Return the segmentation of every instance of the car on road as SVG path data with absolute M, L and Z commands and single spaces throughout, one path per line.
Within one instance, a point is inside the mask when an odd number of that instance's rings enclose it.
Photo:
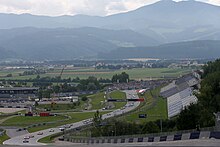
M 72 125 L 66 125 L 63 127 L 68 128 L 72 127 L 70 126 Z
M 25 136 L 24 139 L 26 140 L 31 138 L 29 136 Z
M 23 139 L 23 143 L 29 143 L 29 140 L 25 139 L 24 141 Z
M 88 122 L 88 120 L 84 120 L 83 123 L 83 124 L 87 124 Z
M 37 135 L 43 135 L 43 132 L 38 132 Z
M 54 129 L 50 129 L 49 132 L 54 132 Z
M 64 131 L 66 129 L 62 127 L 58 129 L 61 131 Z

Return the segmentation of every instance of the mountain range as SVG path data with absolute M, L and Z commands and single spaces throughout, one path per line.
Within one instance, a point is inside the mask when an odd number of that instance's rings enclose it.
M 100 58 L 111 59 L 117 59 L 142 58 L 149 58 L 170 59 L 183 59 L 188 58 L 205 59 L 218 58 L 220 57 L 220 53 L 219 49 L 220 45 L 220 41 L 212 40 L 200 40 L 198 41 L 191 41 L 174 43 L 170 43 L 156 46 L 146 47 L 124 47 L 118 48 L 107 53 L 100 53 L 99 56 Z
M 162 53 L 172 54 L 168 49 L 162 51 L 163 45 L 175 43 L 172 47 L 178 48 L 176 42 L 185 42 L 189 41 L 188 45 L 195 41 L 200 40 L 204 40 L 206 43 L 209 42 L 207 46 L 213 46 L 209 48 L 212 49 L 214 45 L 216 52 L 218 47 L 216 43 L 220 38 L 220 7 L 218 6 L 192 0 L 186 1 L 175 2 L 171 0 L 162 0 L 153 4 L 145 6 L 133 11 L 104 17 L 80 15 L 70 16 L 49 17 L 47 16 L 37 16 L 29 14 L 23 14 L 19 15 L 13 14 L 0 14 L 0 54 L 4 53 L 6 55 L 0 58 L 9 58 L 14 56 L 19 58 L 32 59 L 68 59 L 80 57 L 97 57 L 104 58 L 106 54 L 121 50 L 128 52 L 132 48 L 149 50 L 149 48 L 157 48 L 162 50 L 161 54 L 160 56 L 165 58 Z M 196 47 L 195 51 L 200 51 Z M 195 49 L 190 47 L 193 51 Z
M 96 56 L 98 52 L 99 53 L 107 52 L 115 49 L 119 47 L 131 47 L 140 46 L 155 45 L 159 43 L 155 40 L 143 35 L 130 30 L 111 30 L 94 28 L 90 28 L 75 28 L 71 29 L 65 28 L 43 29 L 37 28 L 18 28 L 6 30 L 0 30 L 0 46 L 5 49 L 3 53 L 1 53 L 0 49 L 0 55 L 4 53 L 6 49 L 11 52 L 14 57 L 26 59 L 34 59 L 41 60 L 45 59 L 49 60 L 64 59 L 70 59 Z M 5 54 L 5 58 L 10 57 L 9 54 Z

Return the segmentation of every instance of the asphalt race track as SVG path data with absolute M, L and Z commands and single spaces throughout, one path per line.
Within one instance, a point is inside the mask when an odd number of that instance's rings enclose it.
M 52 127 L 53 131 L 52 133 L 50 130 L 52 128 L 32 133 L 30 133 L 14 137 L 10 139 L 5 141 L 3 144 L 6 145 L 14 145 L 31 146 L 38 146 L 45 145 L 47 144 L 39 143 L 38 140 L 47 136 L 61 132 L 60 128 L 66 128 L 63 126 L 58 126 L 60 127 L 53 128 Z M 126 106 L 124 109 L 120 109 L 114 110 L 114 111 L 107 114 L 105 114 L 102 116 L 104 119 L 113 117 L 119 115 L 121 115 L 134 109 L 138 107 L 140 103 L 141 102 L 127 102 Z M 86 120 L 90 122 L 86 124 L 84 122 L 85 120 L 75 123 L 68 125 L 72 125 L 70 127 L 65 130 L 67 130 L 76 128 L 84 126 L 92 123 L 91 119 L 88 119 Z M 138 97 L 138 96 L 135 90 L 128 90 L 124 91 L 126 94 L 127 99 L 137 99 Z M 27 136 L 34 136 L 33 138 L 29 138 L 28 141 L 28 143 L 23 143 L 25 137 L 29 137 Z M 41 134 L 38 133 L 41 132 Z

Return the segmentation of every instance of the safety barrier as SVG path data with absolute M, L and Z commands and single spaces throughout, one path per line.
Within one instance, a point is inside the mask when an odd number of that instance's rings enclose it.
M 157 142 L 174 141 L 185 140 L 198 139 L 202 139 L 206 138 L 207 139 L 211 138 L 220 139 L 220 131 L 196 131 L 194 132 L 181 134 L 177 134 L 166 136 L 168 135 L 158 136 L 139 137 L 127 137 L 119 136 L 116 138 L 117 137 L 95 138 L 70 138 L 65 138 L 65 141 L 68 141 L 76 143 L 80 143 L 95 144 L 99 144 L 104 143 L 113 144 L 122 143 L 120 144 L 127 143 L 132 143 L 151 142 Z

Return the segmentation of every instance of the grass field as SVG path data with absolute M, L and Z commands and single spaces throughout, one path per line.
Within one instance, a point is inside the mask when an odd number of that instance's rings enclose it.
M 112 98 L 119 99 L 126 99 L 126 94 L 124 92 L 118 91 L 114 91 L 110 93 L 110 97 Z M 118 109 L 126 105 L 126 102 L 115 102 L 114 105 L 115 105 L 114 109 Z
M 52 124 L 48 125 L 35 127 L 31 128 L 28 129 L 29 132 L 35 132 L 41 130 L 50 128 L 59 126 L 60 125 L 68 124 L 77 122 L 81 121 L 85 119 L 91 118 L 93 117 L 95 113 L 93 112 L 77 112 L 73 113 L 67 113 L 66 115 L 70 116 L 71 117 L 70 119 L 65 121 Z M 102 114 L 109 113 L 107 112 L 99 112 Z
M 4 141 L 10 139 L 5 133 L 3 136 L 0 136 L 0 145 L 2 145 Z
M 99 93 L 92 95 L 87 98 L 90 98 L 91 99 L 91 103 L 90 103 L 92 107 L 92 110 L 96 110 L 101 109 L 106 106 L 105 105 L 104 103 L 106 99 L 103 97 L 105 96 L 104 92 L 100 92 L 102 93 Z M 126 94 L 124 92 L 118 91 L 114 91 L 110 93 L 110 97 L 118 99 L 126 99 Z M 127 103 L 125 102 L 121 102 L 117 103 L 114 103 L 115 107 L 112 109 L 118 109 L 122 107 Z
M 62 77 L 63 78 L 70 78 L 68 77 L 74 78 L 78 77 L 84 79 L 90 77 L 88 76 L 93 76 L 99 78 L 111 78 L 114 74 L 118 74 L 122 72 L 125 72 L 129 74 L 131 79 L 143 79 L 156 78 L 171 77 L 175 77 L 185 74 L 191 71 L 188 69 L 180 69 L 160 68 L 144 68 L 125 70 L 97 70 L 93 68 L 81 68 L 83 69 L 76 68 L 78 69 L 73 69 L 69 70 L 69 69 L 64 70 Z M 36 76 L 37 75 L 19 76 L 20 75 L 18 74 L 23 72 L 20 70 L 11 70 L 9 71 L 0 71 L 0 79 L 24 79 L 35 78 Z M 62 70 L 56 70 L 52 71 L 47 72 L 49 73 L 39 75 L 42 77 L 48 76 L 52 77 L 59 76 L 61 71 Z M 13 77 L 5 77 L 5 76 L 10 73 L 12 73 Z
M 102 93 L 98 93 L 90 96 L 87 98 L 91 99 L 91 103 L 90 103 L 92 107 L 92 110 L 96 110 L 101 109 L 104 107 L 104 100 L 105 102 L 104 94 L 105 96 L 104 92 L 100 92 Z
M 5 126 L 18 126 L 23 127 L 34 124 L 46 122 L 51 122 L 61 120 L 65 118 L 62 116 L 55 116 L 45 117 L 35 116 L 31 117 L 25 116 L 17 116 L 12 118 L 11 118 L 5 121 L 0 125 Z
M 85 106 L 84 104 L 86 103 L 84 101 L 80 101 L 80 105 L 79 106 L 75 106 L 74 104 L 70 102 L 69 104 L 54 104 L 52 108 L 51 109 L 51 104 L 41 104 L 36 107 L 38 108 L 45 109 L 49 110 L 47 109 L 52 110 L 49 112 L 59 112 L 74 111 L 79 111 L 84 110 Z
M 38 142 L 43 143 L 48 143 L 46 144 L 53 143 L 54 143 L 53 139 L 54 139 L 56 134 L 52 134 L 54 135 L 50 135 L 46 137 L 42 138 L 39 140 L 38 141 Z
M 167 103 L 165 98 L 164 100 L 161 96 L 160 98 L 159 95 L 160 88 L 158 88 L 149 92 L 151 91 L 146 92 L 144 96 L 146 99 L 146 104 L 139 109 L 134 112 L 131 114 L 127 115 L 124 119 L 131 122 L 136 121 L 137 123 L 141 123 L 147 121 L 153 121 L 163 118 L 161 119 L 166 119 L 168 118 L 167 113 Z M 147 114 L 147 118 L 145 119 L 141 118 L 138 118 L 139 114 Z

